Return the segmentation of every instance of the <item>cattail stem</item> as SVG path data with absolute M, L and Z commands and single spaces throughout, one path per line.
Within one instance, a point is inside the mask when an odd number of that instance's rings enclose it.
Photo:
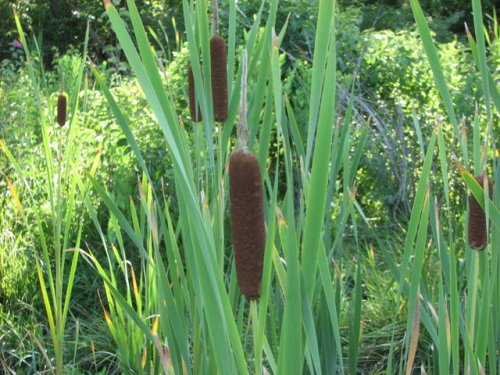
M 193 122 L 202 122 L 202 116 L 200 107 L 196 97 L 196 91 L 194 77 L 191 64 L 188 69 L 188 85 L 189 103 L 190 115 Z
M 218 0 L 213 0 L 213 13 L 214 31 L 215 35 L 219 35 L 219 19 L 218 10 L 219 12 L 218 4 Z
M 250 303 L 249 322 L 251 319 L 252 333 L 254 339 L 253 342 L 254 356 L 255 360 L 254 361 L 255 364 L 254 371 L 255 374 L 263 374 L 262 367 L 262 350 L 259 350 L 258 342 L 260 326 L 259 321 L 259 315 L 257 309 L 257 305 L 256 301 L 252 300 Z
M 248 144 L 248 138 L 247 113 L 246 97 L 247 93 L 247 51 L 245 50 L 243 55 L 242 70 L 241 86 L 240 97 L 240 105 L 239 120 L 237 130 L 239 141 L 239 148 L 242 150 L 247 150 Z

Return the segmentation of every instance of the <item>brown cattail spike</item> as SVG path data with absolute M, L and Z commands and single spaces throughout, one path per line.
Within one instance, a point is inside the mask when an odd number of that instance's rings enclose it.
M 188 71 L 188 79 L 189 103 L 190 113 L 192 121 L 197 122 L 202 121 L 202 116 L 199 104 L 196 99 L 196 94 L 194 78 L 192 68 L 193 67 L 189 66 Z
M 224 39 L 220 35 L 215 35 L 210 42 L 211 64 L 211 73 L 212 93 L 215 116 L 215 121 L 224 122 L 227 118 L 228 109 L 227 88 L 227 62 L 226 47 Z
M 483 250 L 486 246 L 488 242 L 488 237 L 485 213 L 473 195 L 469 194 L 469 209 L 468 232 L 468 240 L 470 248 L 477 250 Z M 485 174 L 474 177 L 478 183 L 478 184 L 484 188 L 484 184 L 485 178 L 488 183 L 488 187 L 490 199 L 492 198 L 493 190 L 493 183 Z
M 62 93 L 58 96 L 57 111 L 57 122 L 60 126 L 64 126 L 66 122 L 67 106 L 67 100 L 66 96 Z
M 239 150 L 232 153 L 229 164 L 231 220 L 236 266 L 237 278 L 241 293 L 251 300 L 259 298 L 266 238 L 262 196 L 262 183 L 258 160 L 253 154 L 247 151 Z
M 491 28 L 490 26 L 488 33 L 489 41 L 490 44 L 493 44 L 495 40 L 495 34 Z

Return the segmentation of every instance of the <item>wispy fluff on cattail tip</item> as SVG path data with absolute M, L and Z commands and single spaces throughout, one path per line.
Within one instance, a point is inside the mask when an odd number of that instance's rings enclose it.
M 232 153 L 229 164 L 230 194 L 231 222 L 236 266 L 237 278 L 241 293 L 249 299 L 255 299 L 259 298 L 266 238 L 266 234 L 263 207 L 262 184 L 259 162 L 253 154 L 247 151 L 239 150 Z
M 196 96 L 195 83 L 192 68 L 193 67 L 189 66 L 188 71 L 188 84 L 189 98 L 189 102 L 190 114 L 192 121 L 197 122 L 203 121 L 202 120 L 202 116 L 201 111 L 199 105 L 196 105 Z
M 473 195 L 469 194 L 469 209 L 468 232 L 468 240 L 470 248 L 477 250 L 482 250 L 487 246 L 488 240 L 488 236 L 485 213 Z M 490 199 L 492 198 L 493 190 L 493 183 L 485 174 L 474 177 L 478 183 L 478 184 L 484 188 L 485 179 L 488 183 L 488 187 Z
M 227 86 L 227 58 L 225 41 L 221 36 L 215 35 L 210 42 L 211 64 L 211 71 L 212 93 L 214 107 L 215 119 L 217 121 L 222 122 L 226 120 L 228 111 Z
M 65 95 L 61 93 L 58 97 L 57 110 L 57 122 L 60 126 L 64 126 L 66 122 L 67 106 L 67 99 Z

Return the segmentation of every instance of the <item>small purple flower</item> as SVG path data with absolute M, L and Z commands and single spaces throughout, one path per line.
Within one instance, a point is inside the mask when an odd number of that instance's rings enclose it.
M 22 43 L 17 39 L 15 39 L 12 44 L 13 44 L 13 47 L 16 48 L 22 48 Z

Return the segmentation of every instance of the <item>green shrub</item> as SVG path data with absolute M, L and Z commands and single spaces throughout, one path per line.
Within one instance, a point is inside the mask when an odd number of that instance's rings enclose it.
M 414 116 L 419 119 L 424 143 L 429 137 L 437 122 L 441 122 L 449 148 L 455 145 L 452 124 L 447 121 L 447 116 L 419 38 L 416 32 L 403 30 L 396 32 L 387 30 L 378 32 L 364 31 L 362 44 L 365 48 L 360 76 L 360 88 L 359 95 L 363 97 L 371 111 L 372 120 L 377 135 L 369 144 L 364 163 L 368 179 L 367 184 L 362 187 L 360 193 L 365 192 L 374 198 L 378 197 L 389 207 L 391 212 L 400 212 L 405 217 L 410 207 L 406 204 L 413 193 L 412 187 L 419 178 L 421 147 L 414 125 Z M 441 63 L 457 113 L 467 122 L 471 122 L 475 112 L 475 106 L 482 94 L 480 89 L 479 78 L 465 47 L 458 41 L 438 45 Z M 452 178 L 451 189 L 456 191 L 458 180 Z M 371 186 L 376 190 L 365 190 L 364 186 Z M 456 200 L 460 199 L 455 192 L 452 197 Z

